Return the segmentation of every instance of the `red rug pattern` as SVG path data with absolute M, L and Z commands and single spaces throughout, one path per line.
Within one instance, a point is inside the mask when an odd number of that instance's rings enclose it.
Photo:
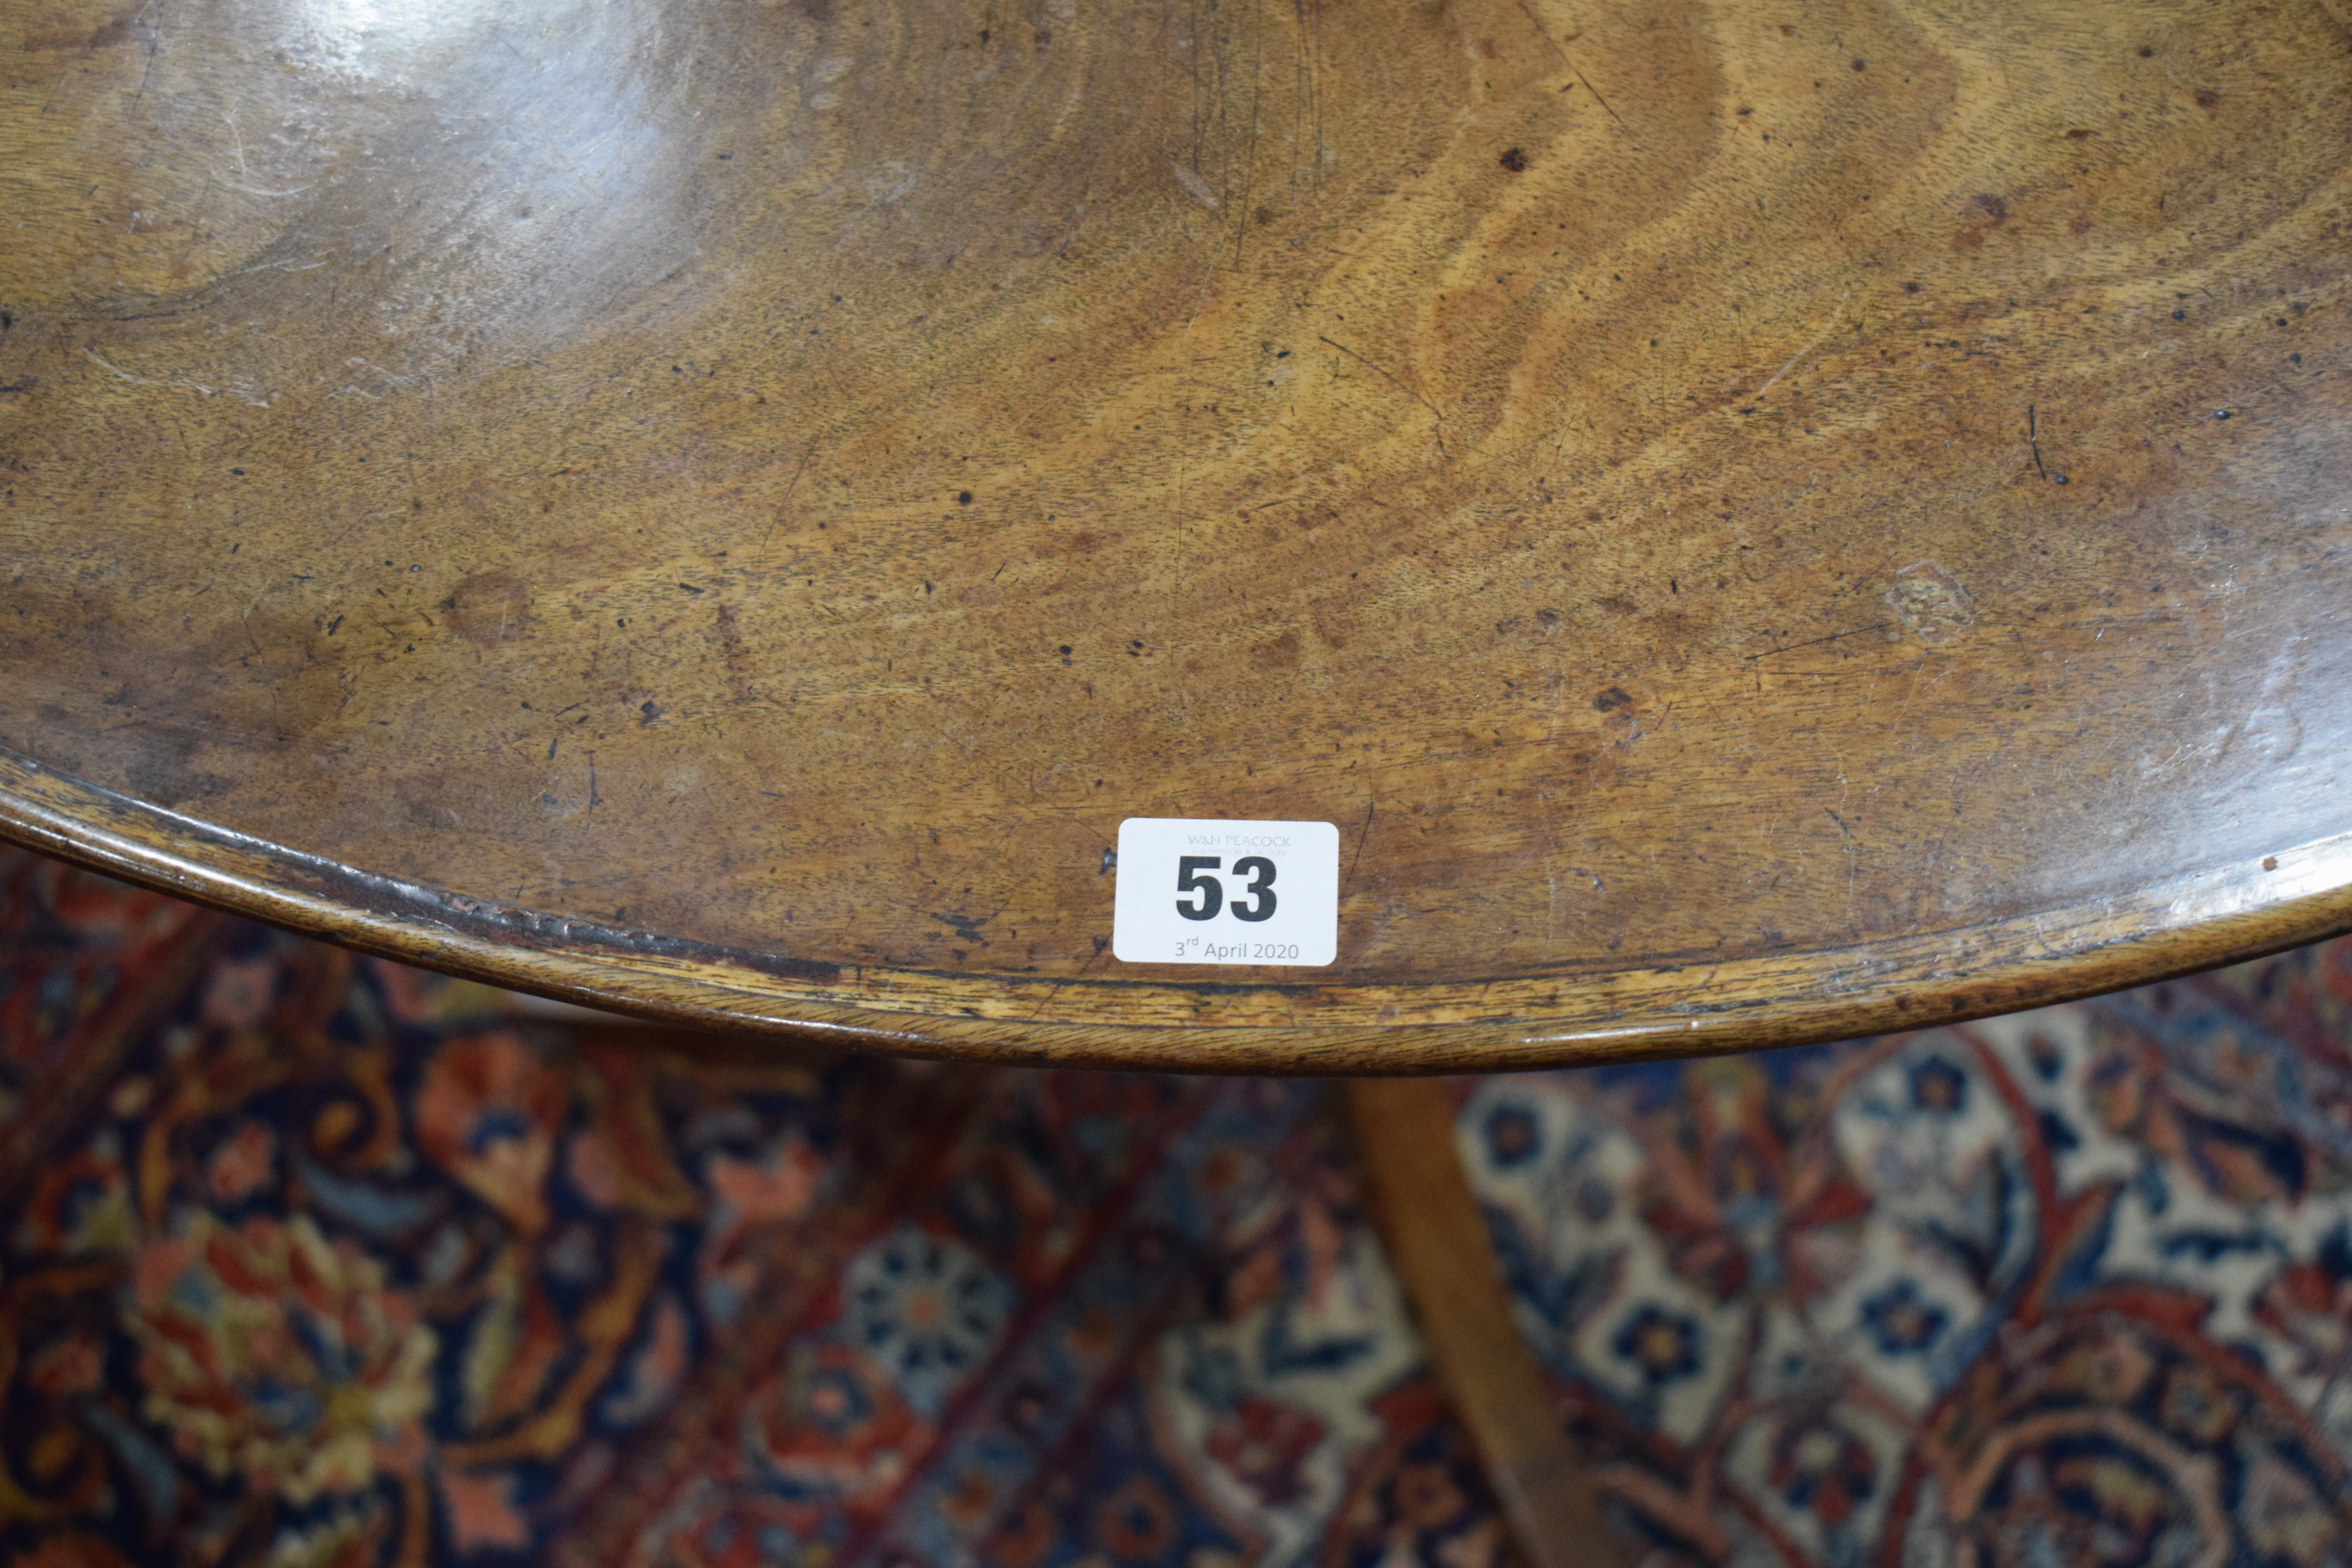
M 14 851 L 0 856 L 0 1563 L 18 1565 L 509 1563 L 1240 1568 L 1486 1568 L 1509 1551 L 1366 1217 L 1331 1090 L 1317 1083 L 963 1068 L 661 1042 L 518 1020 L 497 994 L 201 911 Z M 2200 979 L 1966 1028 L 1747 1058 L 1464 1081 L 1458 1139 L 1563 1420 L 1591 1446 L 1633 1557 L 1651 1563 L 2323 1564 L 2352 1551 L 2352 946 L 2338 942 Z

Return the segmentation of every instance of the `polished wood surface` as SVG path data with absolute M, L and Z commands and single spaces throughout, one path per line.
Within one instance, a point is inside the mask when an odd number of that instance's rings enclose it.
M 1455 1149 L 1455 1106 L 1450 1089 L 1439 1080 L 1389 1078 L 1351 1080 L 1347 1086 L 1349 1116 L 1388 1256 L 1405 1288 L 1428 1352 L 1529 1568 L 1622 1568 L 1628 1557 L 1604 1522 L 1600 1490 L 1552 1410 L 1549 1380 L 1520 1332 L 1485 1223 Z
M 2022 1005 L 2310 939 L 2352 923 L 2352 447 L 2347 447 L 2352 15 L 2334 0 L 2125 4 L 1215 4 L 274 0 L 145 7 L 0 1 L 0 832 L 208 900 L 504 983 L 678 1018 L 817 1031 L 911 1052 L 1256 1069 L 1431 1070 L 1766 1044 Z M 1328 819 L 1343 836 L 1339 961 L 1325 970 L 1123 965 L 1108 952 L 1117 825 L 1130 815 Z

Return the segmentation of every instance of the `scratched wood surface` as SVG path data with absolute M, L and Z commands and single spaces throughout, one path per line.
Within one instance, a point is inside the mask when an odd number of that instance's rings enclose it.
M 823 1030 L 908 1051 L 1267 1069 L 1429 1069 L 1750 1046 L 2025 1005 L 2311 938 L 2352 922 L 2352 325 L 2346 317 L 2352 16 L 2340 0 L 2082 3 L 1073 0 L 202 0 L 167 6 L 0 1 L 0 832 L 205 900 L 509 984 L 675 1017 Z M 1129 815 L 1328 819 L 1343 834 L 1339 961 L 1319 971 L 1129 966 L 1108 954 L 1117 824 Z

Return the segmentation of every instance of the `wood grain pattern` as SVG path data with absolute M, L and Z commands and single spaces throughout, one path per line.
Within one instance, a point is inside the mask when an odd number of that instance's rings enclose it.
M 944 0 L 726 6 L 632 0 L 272 0 L 131 13 L 71 0 L 0 1 L 0 819 L 8 836 L 365 946 L 601 1005 L 949 1054 L 1267 1069 L 1430 1070 L 1783 1042 L 2026 1005 L 2314 938 L 2352 923 L 2352 538 L 2344 220 L 2352 144 L 2352 21 L 2329 0 L 2043 5 L 1514 0 L 1239 5 Z M 1179 815 L 1331 820 L 1346 844 L 1339 963 L 1315 972 L 1123 966 L 1106 952 L 1118 821 Z
M 1349 1115 L 1387 1251 L 1407 1291 L 1431 1358 L 1525 1557 L 1533 1568 L 1621 1568 L 1627 1557 L 1603 1521 L 1601 1495 L 1553 1411 L 1549 1380 L 1512 1318 L 1510 1297 L 1455 1147 L 1454 1098 L 1444 1084 L 1426 1079 L 1352 1079 L 1347 1086 Z

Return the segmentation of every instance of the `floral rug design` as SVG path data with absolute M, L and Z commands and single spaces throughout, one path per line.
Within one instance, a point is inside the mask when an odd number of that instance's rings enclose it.
M 346 953 L 0 850 L 0 1565 L 803 1564 L 810 1568 L 1486 1568 L 1512 1555 L 1364 1212 L 1334 1093 L 1319 1083 L 982 1069 L 814 1057 L 518 1019 L 499 993 Z M 1457 1138 L 1562 1420 L 1587 1443 L 1632 1560 L 1655 1564 L 2315 1564 L 2352 1554 L 2352 944 L 2337 943 L 2122 996 L 1949 1030 L 1743 1058 L 1462 1081 Z

